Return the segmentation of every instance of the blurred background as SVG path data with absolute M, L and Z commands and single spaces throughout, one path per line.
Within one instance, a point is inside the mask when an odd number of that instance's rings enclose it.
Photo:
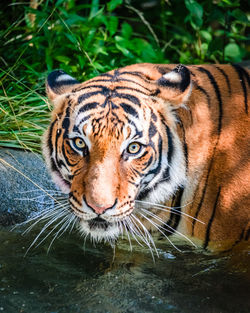
M 86 80 L 111 69 L 139 62 L 196 64 L 205 63 L 226 63 L 241 62 L 250 58 L 250 9 L 247 0 L 205 0 L 201 1 L 189 0 L 156 0 L 148 1 L 130 0 L 93 1 L 61 0 L 56 1 L 44 0 L 38 0 L 22 1 L 1 1 L 0 18 L 0 146 L 18 148 L 40 152 L 40 139 L 41 135 L 48 124 L 51 107 L 45 97 L 44 89 L 44 82 L 48 72 L 60 68 L 81 81 Z

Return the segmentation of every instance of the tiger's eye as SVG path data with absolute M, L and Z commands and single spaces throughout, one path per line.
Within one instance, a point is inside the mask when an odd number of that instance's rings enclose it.
M 139 152 L 141 148 L 141 145 L 139 143 L 135 142 L 131 143 L 130 143 L 127 149 L 127 152 L 131 154 L 135 154 Z
M 83 139 L 82 139 L 78 137 L 74 139 L 74 144 L 76 148 L 81 149 L 85 148 L 86 146 L 86 145 Z

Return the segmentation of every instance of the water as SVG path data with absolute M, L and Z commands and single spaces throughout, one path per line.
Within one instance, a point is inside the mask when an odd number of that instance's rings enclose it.
M 95 247 L 88 241 L 83 248 L 83 240 L 75 234 L 63 236 L 56 241 L 47 255 L 49 241 L 32 250 L 24 257 L 26 251 L 35 236 L 37 229 L 23 237 L 19 231 L 11 232 L 5 229 L 0 229 L 0 312 L 14 313 L 19 312 L 26 313 L 74 313 L 78 312 L 89 313 L 139 313 L 143 312 L 178 313 L 250 313 L 250 268 L 249 255 L 246 251 L 216 255 L 207 254 L 189 247 L 182 247 L 183 252 L 179 252 L 162 241 L 158 242 L 160 256 L 153 262 L 152 257 L 148 250 L 135 244 L 132 253 L 126 240 L 121 240 L 116 248 L 114 259 L 114 250 L 109 245 L 99 244 Z

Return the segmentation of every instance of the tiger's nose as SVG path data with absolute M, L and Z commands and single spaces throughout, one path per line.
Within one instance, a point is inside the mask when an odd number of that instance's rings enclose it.
M 103 205 L 97 204 L 89 200 L 87 201 L 85 200 L 86 203 L 88 207 L 92 209 L 95 213 L 99 215 L 104 214 L 107 210 L 112 209 L 114 209 L 115 208 L 117 203 L 117 198 L 113 204 L 107 204 Z

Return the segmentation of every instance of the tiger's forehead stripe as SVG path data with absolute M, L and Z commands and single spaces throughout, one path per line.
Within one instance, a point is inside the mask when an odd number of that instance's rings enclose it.
M 105 86 L 96 84 L 96 78 L 94 81 L 90 81 L 87 85 L 77 89 L 76 91 L 82 91 L 86 90 L 87 92 L 79 96 L 77 102 L 76 108 L 78 108 L 78 113 L 77 111 L 74 129 L 81 129 L 93 116 L 107 114 L 107 112 L 102 111 L 98 111 L 98 107 L 101 109 L 109 109 L 108 113 L 115 116 L 118 119 L 114 112 L 121 109 L 123 110 L 126 116 L 126 121 L 134 125 L 137 129 L 137 133 L 141 132 L 143 128 L 138 124 L 138 119 L 142 117 L 142 112 L 137 110 L 141 107 L 141 100 L 138 100 L 149 96 L 150 89 L 146 88 L 143 90 L 138 89 L 138 87 L 116 86 L 116 82 L 111 79 L 107 81 Z M 95 108 L 94 114 L 92 114 L 91 110 L 94 110 Z M 88 126 L 88 131 L 91 131 Z M 113 75 L 108 75 L 108 77 L 112 76 Z M 127 75 L 129 73 L 124 73 Z M 133 94 L 130 92 L 133 91 Z
M 115 70 L 109 73 L 101 74 L 99 76 L 88 81 L 81 86 L 75 89 L 73 89 L 73 92 L 76 92 L 84 90 L 88 85 L 92 85 L 94 83 L 102 83 L 102 87 L 104 83 L 119 83 L 123 82 L 125 83 L 129 83 L 129 88 L 132 88 L 133 85 L 137 87 L 133 87 L 134 89 L 141 88 L 143 89 L 143 91 L 139 89 L 138 91 L 143 92 L 148 92 L 148 94 L 151 94 L 152 92 L 151 88 L 146 87 L 145 84 L 149 85 L 149 82 L 141 73 L 133 71 L 130 72 L 128 71 Z M 110 79 L 101 78 L 103 77 L 107 77 Z M 125 77 L 121 77 L 124 76 L 125 74 Z M 134 79 L 136 78 L 137 80 Z

